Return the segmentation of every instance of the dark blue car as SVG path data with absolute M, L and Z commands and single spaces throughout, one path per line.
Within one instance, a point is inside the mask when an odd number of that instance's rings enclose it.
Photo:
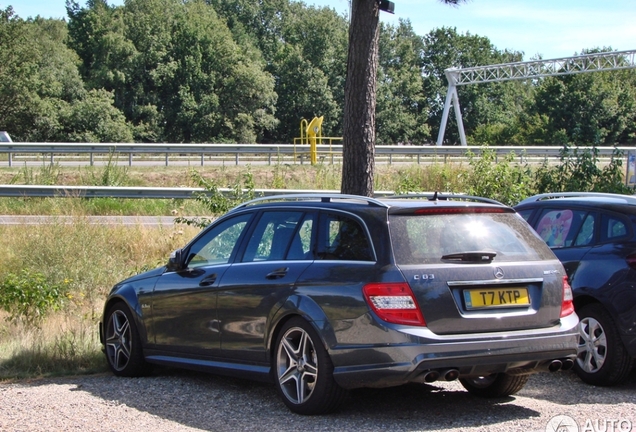
M 583 381 L 596 385 L 614 385 L 624 380 L 631 370 L 636 356 L 636 196 L 596 193 L 556 193 L 536 195 L 521 202 L 515 208 L 520 215 L 529 222 L 562 262 L 567 272 L 574 295 L 575 309 L 580 319 L 580 333 L 577 359 L 574 368 Z

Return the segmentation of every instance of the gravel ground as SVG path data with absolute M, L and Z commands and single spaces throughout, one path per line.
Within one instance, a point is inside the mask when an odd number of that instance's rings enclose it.
M 159 369 L 151 377 L 138 379 L 117 378 L 110 374 L 0 383 L 0 431 L 11 431 L 206 431 L 419 431 L 549 431 L 553 432 L 590 431 L 595 432 L 636 431 L 636 371 L 620 386 L 609 388 L 594 387 L 582 383 L 571 371 L 533 375 L 524 389 L 514 396 L 500 400 L 479 399 L 468 394 L 458 382 L 437 382 L 429 385 L 421 384 L 385 389 L 362 389 L 352 392 L 350 399 L 340 412 L 331 415 L 307 417 L 290 413 L 278 398 L 273 385 L 172 369 Z M 559 429 L 549 420 L 559 415 L 568 415 L 575 422 L 568 428 Z

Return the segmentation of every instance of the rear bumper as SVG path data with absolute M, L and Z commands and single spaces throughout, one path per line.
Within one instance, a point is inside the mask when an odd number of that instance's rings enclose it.
M 367 346 L 336 346 L 330 352 L 334 367 L 334 377 L 338 384 L 345 388 L 372 387 L 387 387 L 401 385 L 410 382 L 427 382 L 426 374 L 433 370 L 444 376 L 444 371 L 457 370 L 460 377 L 488 375 L 494 373 L 524 374 L 548 370 L 549 365 L 555 360 L 573 360 L 576 356 L 576 349 L 578 341 L 578 318 L 573 314 L 561 320 L 560 325 L 547 329 L 470 335 L 438 336 L 426 329 L 403 328 L 388 330 L 408 333 L 411 337 L 411 343 L 390 344 Z

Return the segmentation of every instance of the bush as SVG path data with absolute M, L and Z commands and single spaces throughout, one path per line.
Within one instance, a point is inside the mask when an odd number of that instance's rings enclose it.
M 497 159 L 496 153 L 491 149 L 484 147 L 479 158 L 472 152 L 468 152 L 469 163 L 473 170 L 469 174 L 468 188 L 467 193 L 471 195 L 480 196 L 494 199 L 508 205 L 514 205 L 523 199 L 533 194 L 533 180 L 530 168 L 514 163 L 515 153 L 511 151 L 502 161 Z
M 220 215 L 243 202 L 254 199 L 255 195 L 254 191 L 255 187 L 254 177 L 248 166 L 248 171 L 242 175 L 242 179 L 231 187 L 232 191 L 232 195 L 225 195 L 219 191 L 219 184 L 215 181 L 204 178 L 200 173 L 195 170 L 191 171 L 191 177 L 195 184 L 206 191 L 196 193 L 195 199 L 199 202 L 214 215 Z M 175 223 L 195 226 L 200 228 L 204 228 L 212 222 L 213 218 L 201 217 L 190 218 L 188 217 L 176 217 Z
M 560 164 L 556 166 L 549 166 L 546 161 L 536 172 L 536 193 L 557 192 L 606 192 L 628 194 L 633 194 L 633 189 L 625 185 L 622 165 L 623 153 L 619 149 L 614 149 L 610 163 L 603 168 L 599 168 L 598 151 L 596 147 L 581 150 L 577 147 L 572 148 L 566 144 L 560 151 Z
M 43 274 L 24 269 L 18 274 L 9 273 L 0 285 L 0 307 L 9 313 L 9 321 L 21 321 L 29 326 L 38 327 L 43 319 L 49 312 L 57 310 L 61 307 L 66 294 L 63 287 L 48 282 Z

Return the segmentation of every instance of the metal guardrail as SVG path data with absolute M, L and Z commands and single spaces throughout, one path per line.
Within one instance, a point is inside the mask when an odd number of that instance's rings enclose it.
M 305 157 L 309 157 L 310 146 L 289 144 L 268 145 L 264 144 L 141 144 L 95 143 L 82 144 L 70 143 L 30 143 L 0 142 L 0 154 L 6 153 L 8 157 L 8 166 L 13 166 L 14 156 L 47 155 L 52 163 L 58 158 L 74 155 L 88 156 L 88 163 L 92 166 L 96 155 L 107 155 L 128 155 L 128 164 L 132 165 L 134 160 L 140 160 L 144 157 L 159 155 L 165 157 L 165 165 L 169 165 L 171 156 L 197 156 L 202 167 L 207 159 L 215 157 L 232 157 L 237 165 L 243 156 L 250 155 L 259 157 L 271 164 L 273 158 L 292 158 L 303 163 Z M 480 146 L 380 146 L 375 147 L 376 158 L 391 164 L 398 157 L 406 158 L 415 163 L 420 163 L 423 158 L 442 158 L 446 161 L 450 158 L 465 158 L 469 151 L 479 156 L 484 148 Z M 531 158 L 547 159 L 557 158 L 561 150 L 561 146 L 493 146 L 487 148 L 495 152 L 498 157 L 508 156 L 513 151 L 522 161 Z M 342 145 L 318 145 L 318 156 L 332 163 L 342 159 Z M 596 147 L 600 158 L 610 157 L 615 149 L 614 147 Z M 625 153 L 634 147 L 616 147 Z
M 202 188 L 150 187 L 108 187 L 86 186 L 53 186 L 31 185 L 0 185 L 0 197 L 36 197 L 103 198 L 158 199 L 195 199 L 201 192 L 211 197 L 213 193 Z M 341 191 L 331 190 L 253 189 L 254 195 L 261 197 L 279 195 L 314 193 L 328 193 L 339 194 Z M 224 195 L 229 195 L 235 193 L 235 189 L 225 188 L 219 188 L 218 192 Z M 394 191 L 377 191 L 374 196 L 379 197 L 393 195 Z M 249 192 L 245 188 L 244 193 Z

